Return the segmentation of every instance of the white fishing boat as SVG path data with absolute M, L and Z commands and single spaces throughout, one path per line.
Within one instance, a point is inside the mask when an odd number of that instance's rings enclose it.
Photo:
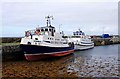
M 75 32 L 73 32 L 73 36 L 69 36 L 67 39 L 70 41 L 68 42 L 74 42 L 74 49 L 77 50 L 84 50 L 89 49 L 94 47 L 94 45 L 93 41 L 92 41 L 90 36 L 84 34 L 86 33 L 82 32 L 79 28 L 79 30 Z
M 47 21 L 47 26 L 43 27 L 37 27 L 37 28 L 33 30 L 29 30 L 25 32 L 25 37 L 22 38 L 21 41 L 20 45 L 22 49 L 22 50 L 24 53 L 26 59 L 29 60 L 39 60 L 39 59 L 52 56 L 52 57 L 57 56 L 63 56 L 74 52 L 74 44 L 72 43 L 68 43 L 68 42 L 64 37 L 63 39 L 62 34 L 56 32 L 55 27 L 52 26 L 51 23 L 50 19 L 53 17 L 49 16 L 48 16 L 46 17 Z

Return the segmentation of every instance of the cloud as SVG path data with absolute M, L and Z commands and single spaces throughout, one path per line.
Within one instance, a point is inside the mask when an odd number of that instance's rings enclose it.
M 118 27 L 118 23 L 117 19 L 118 15 L 118 9 L 117 11 L 118 5 L 117 7 L 117 2 L 9 2 L 7 3 L 3 3 L 2 6 L 2 18 L 3 30 L 5 29 L 8 31 L 7 27 L 8 28 L 17 30 L 19 27 L 19 32 L 16 36 L 21 36 L 22 32 L 26 30 L 27 29 L 32 29 L 37 27 L 37 25 L 44 26 L 46 22 L 45 21 L 45 16 L 49 14 L 54 16 L 54 21 L 52 21 L 52 23 L 58 30 L 59 25 L 62 24 L 61 29 L 61 30 L 65 31 L 66 34 L 71 34 L 71 33 L 79 28 L 81 28 L 86 33 L 91 35 L 102 34 L 102 27 L 106 28 L 104 29 L 106 33 L 114 34 L 118 34 L 117 27 Z M 16 33 L 17 32 L 13 30 L 12 29 L 10 33 L 6 33 L 4 30 L 3 36 L 15 36 L 12 34 Z
M 58 1 L 54 0 L 43 0 L 45 1 L 41 0 L 0 0 L 3 2 L 118 2 L 120 0 L 56 0 Z

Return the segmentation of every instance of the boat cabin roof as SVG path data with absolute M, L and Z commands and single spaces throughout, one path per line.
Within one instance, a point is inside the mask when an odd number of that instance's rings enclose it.
M 85 33 L 79 29 L 78 31 L 73 32 L 73 35 L 76 36 L 85 35 Z
M 47 26 L 45 27 L 37 27 L 36 29 L 25 31 L 25 32 L 29 32 L 30 34 L 28 35 L 35 35 L 37 30 L 39 32 L 48 32 L 46 31 L 54 33 L 55 31 L 55 27 L 51 26 Z M 46 34 L 44 33 L 41 35 Z M 25 34 L 26 34 L 27 33 L 25 33 Z
M 40 30 L 43 29 L 55 29 L 55 27 L 51 26 L 48 27 L 48 26 L 44 27 L 39 27 L 35 28 Z

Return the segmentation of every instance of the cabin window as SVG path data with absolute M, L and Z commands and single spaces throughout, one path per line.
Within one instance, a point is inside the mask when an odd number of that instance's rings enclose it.
M 44 29 L 41 29 L 41 31 L 44 31 Z
M 54 39 L 58 41 L 61 39 Z
M 50 41 L 46 41 L 44 42 L 50 43 Z
M 32 42 L 28 42 L 29 46 L 31 43 Z
M 63 44 L 67 44 L 67 42 L 63 42 Z
M 38 40 L 38 38 L 35 38 L 35 40 Z
M 51 29 L 48 30 L 51 31 Z
M 54 31 L 55 33 L 55 30 Z
M 45 31 L 48 31 L 48 29 L 45 29 Z

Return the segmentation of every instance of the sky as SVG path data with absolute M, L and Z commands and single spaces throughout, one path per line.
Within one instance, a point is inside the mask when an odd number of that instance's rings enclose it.
M 65 35 L 72 35 L 73 32 L 79 29 L 80 29 L 85 32 L 86 35 L 102 35 L 103 33 L 107 33 L 111 35 L 116 34 L 118 34 L 118 4 L 117 0 L 103 0 L 105 1 L 95 0 L 90 1 L 84 0 L 86 1 L 80 0 L 81 1 L 75 0 L 69 0 L 63 1 L 65 0 L 57 1 L 53 1 L 55 0 L 50 1 L 50 0 L 44 2 L 39 0 L 40 1 L 34 0 L 36 1 L 28 0 L 22 0 L 14 1 L 16 0 L 11 1 L 7 0 L 3 0 L 1 4 L 1 11 L 0 11 L 2 19 L 0 19 L 2 26 L 1 28 L 2 34 L 0 34 L 0 37 L 19 37 L 24 36 L 24 31 L 34 29 L 39 26 L 44 26 L 46 25 L 46 21 L 45 16 L 50 15 L 54 17 L 54 20 L 52 20 L 52 25 L 57 28 L 56 29 L 58 32 L 60 26 L 60 31 L 64 31 Z

